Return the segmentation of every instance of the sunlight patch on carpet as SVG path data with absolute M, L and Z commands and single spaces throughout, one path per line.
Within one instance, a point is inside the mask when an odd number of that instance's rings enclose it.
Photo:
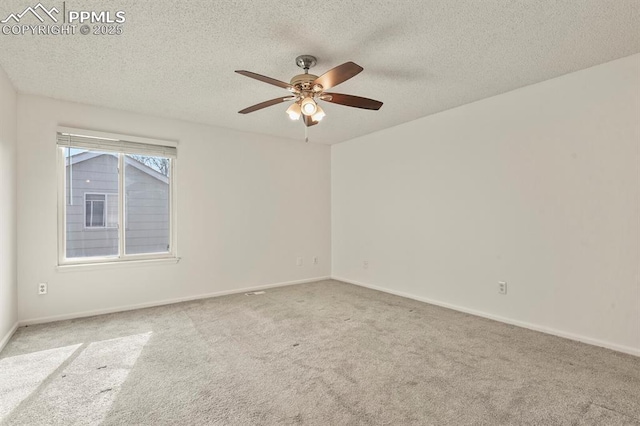
M 89 343 L 69 365 L 56 375 L 38 395 L 29 402 L 29 406 L 38 406 L 37 415 L 31 410 L 21 410 L 17 415 L 17 420 L 42 424 L 99 424 L 107 414 L 152 333 L 152 332 Z
M 45 380 L 51 374 L 82 345 L 78 344 L 69 346 L 46 350 L 0 359 L 0 421 L 10 413 L 24 400 L 36 390 Z

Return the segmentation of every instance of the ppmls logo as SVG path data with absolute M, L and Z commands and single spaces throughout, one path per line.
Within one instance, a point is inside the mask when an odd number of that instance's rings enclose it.
M 84 35 L 120 35 L 124 32 L 122 24 L 126 21 L 125 11 L 119 10 L 114 12 L 102 10 L 94 11 L 68 9 L 65 1 L 61 5 L 62 12 L 56 7 L 47 8 L 41 2 L 34 6 L 29 6 L 19 13 L 11 13 L 4 19 L 0 21 L 3 25 L 1 31 L 3 35 L 74 35 L 78 33 Z
M 5 19 L 0 22 L 0 23 L 5 24 L 12 20 L 16 23 L 19 23 L 22 18 L 29 13 L 36 17 L 41 23 L 45 22 L 41 15 L 48 16 L 54 23 L 58 22 L 57 18 L 52 14 L 58 14 L 59 10 L 54 7 L 48 10 L 39 2 L 35 7 L 27 7 L 22 13 L 16 14 L 12 13 Z M 40 14 L 37 12 L 40 11 Z

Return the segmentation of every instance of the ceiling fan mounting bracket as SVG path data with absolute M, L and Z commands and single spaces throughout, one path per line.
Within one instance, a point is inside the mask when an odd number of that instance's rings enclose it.
M 317 61 L 316 57 L 315 57 L 311 55 L 301 55 L 296 58 L 296 63 L 299 67 L 304 69 L 306 74 L 310 68 L 311 68 L 316 65 Z

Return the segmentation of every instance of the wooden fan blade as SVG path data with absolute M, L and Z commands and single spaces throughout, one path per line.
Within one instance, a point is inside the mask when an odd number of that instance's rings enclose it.
M 294 88 L 289 84 L 272 78 L 251 72 L 243 70 L 236 70 L 235 72 L 248 77 L 270 84 L 290 90 Z
M 335 93 L 323 93 L 323 95 L 328 95 L 331 97 L 323 99 L 325 101 L 342 105 L 364 109 L 374 110 L 378 110 L 382 107 L 383 103 L 379 101 L 367 98 L 351 95 Z
M 304 124 L 308 127 L 318 124 L 318 121 L 313 121 L 312 117 L 303 114 L 302 116 L 304 117 Z
M 319 77 L 312 84 L 321 84 L 324 90 L 334 87 L 353 77 L 362 71 L 363 71 L 363 68 L 353 62 L 347 62 L 330 70 Z
M 246 114 L 271 106 L 290 100 L 292 100 L 290 96 L 287 97 L 277 98 L 270 100 L 251 106 L 239 111 L 240 114 Z

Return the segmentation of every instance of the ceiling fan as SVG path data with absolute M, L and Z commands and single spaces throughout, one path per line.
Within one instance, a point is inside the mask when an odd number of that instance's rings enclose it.
M 288 83 L 244 70 L 236 70 L 235 72 L 248 77 L 289 90 L 292 94 L 288 96 L 273 99 L 248 107 L 238 112 L 242 115 L 284 102 L 294 101 L 286 111 L 292 120 L 299 120 L 302 116 L 304 124 L 308 127 L 317 124 L 326 115 L 317 101 L 324 101 L 356 108 L 378 110 L 382 107 L 383 103 L 379 101 L 362 97 L 337 93 L 324 92 L 346 81 L 361 72 L 363 68 L 353 62 L 347 62 L 330 70 L 319 77 L 308 72 L 317 62 L 316 57 L 309 55 L 301 55 L 296 58 L 296 63 L 299 67 L 304 69 L 304 74 L 295 75 Z

